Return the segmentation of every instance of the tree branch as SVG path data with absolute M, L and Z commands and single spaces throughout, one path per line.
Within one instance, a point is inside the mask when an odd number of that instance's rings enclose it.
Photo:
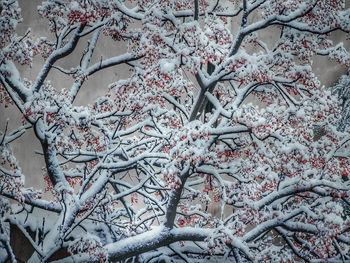
M 82 23 L 77 27 L 75 34 L 71 39 L 64 47 L 57 49 L 52 53 L 46 61 L 46 62 L 43 68 L 39 74 L 33 89 L 34 92 L 38 92 L 49 73 L 51 69 L 53 64 L 58 60 L 68 55 L 74 50 L 77 45 L 80 38 L 80 34 L 86 25 Z

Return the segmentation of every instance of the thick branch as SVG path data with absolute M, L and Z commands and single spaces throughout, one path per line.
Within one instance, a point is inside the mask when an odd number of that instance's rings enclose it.
M 44 201 L 46 200 L 34 199 L 28 195 L 24 195 L 24 203 L 28 204 L 28 205 L 42 209 L 53 212 L 60 213 L 61 211 L 62 210 L 60 205 L 52 202 Z M 5 189 L 2 189 L 0 193 L 2 196 L 15 200 L 17 200 L 17 199 L 14 193 L 6 191 Z
M 208 100 L 206 96 L 205 95 L 206 92 L 212 93 L 215 88 L 217 81 L 215 81 L 211 83 L 207 86 L 204 84 L 201 78 L 198 74 L 196 74 L 196 78 L 199 84 L 201 89 L 199 94 L 198 95 L 191 113 L 189 121 L 192 121 L 198 118 L 201 114 L 205 108 L 208 102 Z
M 203 241 L 213 233 L 213 231 L 209 229 L 195 228 L 181 228 L 173 229 L 158 227 L 154 229 L 136 236 L 131 237 L 106 245 L 105 247 L 108 252 L 108 259 L 113 262 L 117 262 L 164 246 L 180 241 Z M 89 255 L 74 256 L 59 261 L 55 261 L 56 263 L 71 262 L 99 262 L 99 259 L 92 259 Z
M 84 28 L 85 26 L 84 24 L 80 24 L 71 40 L 63 47 L 56 50 L 50 55 L 45 64 L 37 79 L 33 90 L 36 92 L 38 92 L 49 73 L 51 69 L 53 64 L 58 60 L 68 55 L 74 50 L 77 45 L 80 38 L 80 34 Z
M 0 68 L 0 79 L 1 83 L 6 89 L 14 102 L 16 102 L 16 105 L 21 109 L 19 106 L 21 105 L 19 101 L 15 98 L 9 89 L 10 89 L 15 93 L 17 94 L 20 99 L 25 103 L 30 95 L 29 89 L 24 86 L 20 79 L 20 74 L 17 69 L 15 65 L 12 61 L 7 61 L 7 62 L 3 64 Z
M 196 20 L 197 21 L 199 17 L 199 0 L 194 0 L 195 8 L 194 16 L 194 20 Z
M 164 226 L 168 228 L 173 228 L 175 219 L 177 213 L 177 209 L 182 193 L 184 186 L 189 175 L 189 170 L 190 166 L 188 164 L 187 166 L 179 177 L 180 177 L 181 183 L 178 187 L 178 188 L 172 191 L 170 195 L 166 210 L 166 214 L 164 222 Z
M 117 65 L 124 63 L 127 63 L 136 60 L 140 58 L 140 56 L 136 56 L 132 54 L 128 53 L 122 55 L 110 58 L 100 62 L 96 63 L 85 70 L 84 69 L 84 73 L 88 76 L 89 76 L 103 69 L 104 69 Z M 85 78 L 81 78 L 78 82 L 74 83 L 70 93 L 71 99 L 73 102 L 78 93 L 81 87 L 85 80 Z

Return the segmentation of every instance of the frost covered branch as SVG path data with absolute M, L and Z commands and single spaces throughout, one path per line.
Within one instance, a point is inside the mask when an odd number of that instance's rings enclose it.
M 333 45 L 328 32 L 349 32 L 349 10 L 345 9 L 345 1 L 256 0 L 228 1 L 125 1 L 117 0 L 64 1 L 46 0 L 38 7 L 38 12 L 46 21 L 52 35 L 36 39 L 29 34 L 18 36 L 15 28 L 22 20 L 17 1 L 0 0 L 0 104 L 21 114 L 21 125 L 9 120 L 0 134 L 0 260 L 39 262 L 115 262 L 119 261 L 148 262 L 213 262 L 344 262 L 349 261 L 350 217 L 349 149 L 347 76 L 343 77 L 335 89 L 342 101 L 320 84 L 312 70 L 312 60 L 315 55 L 327 56 L 342 65 L 349 66 L 349 54 L 343 44 Z M 13 149 L 27 131 L 33 131 L 33 137 L 40 145 L 39 156 L 45 163 L 41 173 L 29 174 L 20 164 Z M 77 105 L 77 97 L 86 95 L 92 83 L 88 77 L 106 77 L 110 69 L 119 70 L 107 87 L 93 86 L 97 98 L 90 104 Z M 34 58 L 41 55 L 44 63 L 34 79 L 26 79 L 21 73 L 38 61 Z M 29 257 L 23 259 L 12 239 L 16 232 L 28 245 Z M 25 180 L 28 175 L 43 183 L 45 190 L 26 187 Z M 68 88 L 52 78 L 51 69 L 58 69 L 55 73 L 71 81 Z M 264 29 L 274 30 L 278 37 L 270 43 L 263 39 Z M 100 56 L 97 51 L 105 48 L 106 40 L 111 42 L 109 56 Z M 71 69 L 58 64 L 71 59 L 76 56 Z

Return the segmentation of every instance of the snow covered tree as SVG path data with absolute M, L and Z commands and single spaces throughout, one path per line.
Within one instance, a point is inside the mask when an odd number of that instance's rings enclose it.
M 7 260 L 14 263 L 20 255 L 14 250 L 14 231 L 20 232 L 33 250 L 28 262 L 49 262 L 55 260 L 63 262 L 213 262 L 217 260 L 231 262 L 344 262 L 350 261 L 350 219 L 347 213 L 350 203 L 350 184 L 349 133 L 336 128 L 341 117 L 341 108 L 337 98 L 321 86 L 311 69 L 312 56 L 323 55 L 349 67 L 350 56 L 342 44 L 334 45 L 329 38 L 332 31 L 350 32 L 350 10 L 345 8 L 345 0 L 231 0 L 227 2 L 203 0 L 45 0 L 38 8 L 39 15 L 47 19 L 53 37 L 34 39 L 29 33 L 19 37 L 15 28 L 22 19 L 17 0 L 0 0 L 0 98 L 3 105 L 17 108 L 23 116 L 23 123 L 13 131 L 4 130 L 0 137 L 1 164 L 0 171 L 0 232 L 1 250 L 7 252 Z M 44 175 L 36 175 L 46 182 L 53 199 L 43 200 L 41 190 L 24 188 L 24 178 L 29 175 L 21 169 L 10 147 L 22 134 L 32 129 L 41 145 L 39 153 L 45 161 Z M 88 84 L 90 75 L 118 65 L 130 67 L 130 76 L 111 83 L 105 96 L 98 98 L 92 105 L 76 106 L 75 100 Z M 101 37 L 109 37 L 117 49 L 126 45 L 125 54 L 94 61 L 93 55 Z M 44 65 L 35 79 L 24 79 L 17 68 L 30 66 L 35 56 L 43 56 Z M 85 42 L 85 49 L 74 68 L 64 68 L 57 65 L 58 61 L 78 51 L 78 42 Z M 71 88 L 53 86 L 48 73 L 54 69 L 72 78 Z M 261 35 L 265 28 L 274 30 L 279 38 L 271 44 L 264 41 Z M 322 134 L 314 134 L 315 127 L 322 127 Z

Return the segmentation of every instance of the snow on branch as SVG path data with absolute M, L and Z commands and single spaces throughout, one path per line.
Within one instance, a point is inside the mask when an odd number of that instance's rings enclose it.
M 348 118 L 348 76 L 343 76 L 333 91 L 321 85 L 311 66 L 314 55 L 326 56 L 345 67 L 350 63 L 345 44 L 333 44 L 328 33 L 335 31 L 345 35 L 350 29 L 349 13 L 344 0 L 302 1 L 298 0 L 168 1 L 149 0 L 124 2 L 120 0 L 102 1 L 44 0 L 37 10 L 53 35 L 35 39 L 28 29 L 23 37 L 16 34 L 16 25 L 22 21 L 18 1 L 0 0 L 0 103 L 8 110 L 20 110 L 21 124 L 12 119 L 4 121 L 0 136 L 0 261 L 57 262 L 203 262 L 349 262 L 350 216 L 350 172 Z M 16 148 L 27 131 L 42 149 L 36 150 L 44 164 L 40 173 L 30 174 L 17 155 Z M 92 87 L 98 96 L 93 102 L 76 105 L 75 97 L 88 95 L 93 82 L 88 78 L 98 72 L 97 76 L 112 81 L 105 88 L 100 85 Z M 36 55 L 41 55 L 44 61 L 36 76 L 26 80 L 22 74 L 29 66 L 40 67 Z M 20 235 L 28 246 L 28 257 L 24 258 L 11 236 Z M 28 176 L 45 186 L 43 190 L 28 187 L 25 180 Z M 71 82 L 68 89 L 50 73 L 51 69 Z M 78 58 L 69 69 L 57 62 Z M 266 41 L 263 30 L 269 30 L 277 37 Z M 108 45 L 110 57 L 97 54 Z M 111 68 L 118 70 L 118 75 L 108 75 Z

